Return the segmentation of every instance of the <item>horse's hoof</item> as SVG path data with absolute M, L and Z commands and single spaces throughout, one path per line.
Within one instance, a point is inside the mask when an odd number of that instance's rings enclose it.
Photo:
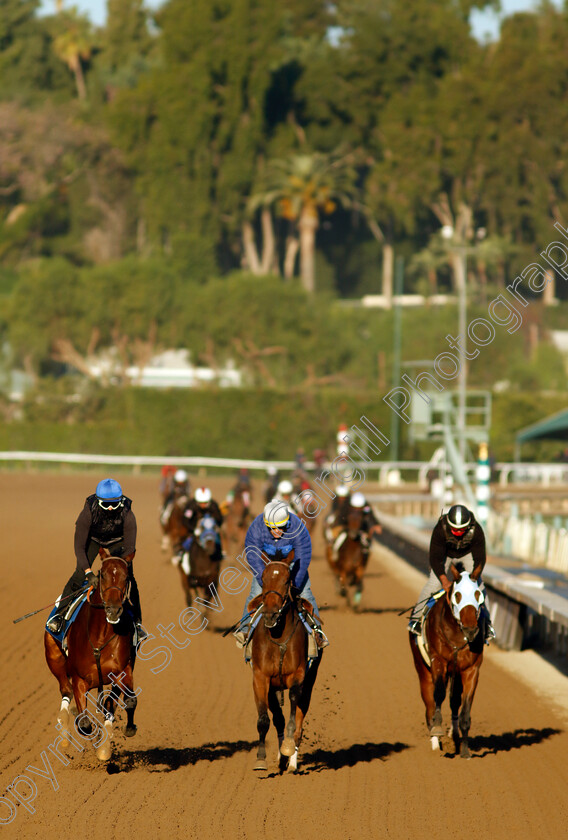
M 126 726 L 124 732 L 125 730 L 125 735 L 128 737 L 133 737 L 136 733 L 138 728 L 134 725 L 131 726 Z
M 284 738 L 284 739 L 280 747 L 280 751 L 281 755 L 288 757 L 293 756 L 296 750 L 296 746 L 293 738 Z
M 257 759 L 253 769 L 256 771 L 265 771 L 269 768 L 268 767 L 266 759 Z
M 471 754 L 467 746 L 462 743 L 460 747 L 460 757 L 464 759 L 469 759 L 471 758 Z
M 103 761 L 108 761 L 111 756 L 111 745 L 109 740 L 107 742 L 96 749 L 96 756 L 98 760 Z
M 433 725 L 430 730 L 430 736 L 432 737 L 436 737 L 440 738 L 444 736 L 444 731 L 442 725 Z

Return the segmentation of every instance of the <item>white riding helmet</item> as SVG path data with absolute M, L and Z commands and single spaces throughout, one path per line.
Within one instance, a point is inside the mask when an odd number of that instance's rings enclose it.
M 267 469 L 267 474 L 270 476 L 274 476 L 277 474 L 277 470 L 276 467 L 272 466 L 269 466 Z
M 336 495 L 341 498 L 346 498 L 349 494 L 349 489 L 346 485 L 342 484 L 336 488 Z
M 290 495 L 293 491 L 293 487 L 292 483 L 288 480 L 282 480 L 278 485 L 277 490 L 280 495 Z
M 361 492 L 357 492 L 352 495 L 351 501 L 351 506 L 355 508 L 362 508 L 366 506 L 366 500 L 364 496 Z
M 268 528 L 278 528 L 285 529 L 289 521 L 290 515 L 289 509 L 284 502 L 277 500 L 273 500 L 265 506 L 263 513 L 263 521 Z
M 194 497 L 195 497 L 195 501 L 199 504 L 206 504 L 210 502 L 212 498 L 211 490 L 206 487 L 200 487 L 196 489 Z
M 182 469 L 180 469 L 175 472 L 174 477 L 174 481 L 177 483 L 185 483 L 188 479 L 188 475 L 186 471 Z

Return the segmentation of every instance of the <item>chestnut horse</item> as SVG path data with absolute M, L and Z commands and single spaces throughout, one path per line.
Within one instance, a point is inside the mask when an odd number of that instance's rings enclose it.
M 298 604 L 291 594 L 291 575 L 290 568 L 294 551 L 287 558 L 268 561 L 262 575 L 262 593 L 252 600 L 249 606 L 251 613 L 261 607 L 261 617 L 252 636 L 251 647 L 251 662 L 253 674 L 253 689 L 258 714 L 257 725 L 259 740 L 255 770 L 267 770 L 265 739 L 270 726 L 269 709 L 277 732 L 279 746 L 278 757 L 280 772 L 288 771 L 295 772 L 297 768 L 298 752 L 303 732 L 303 722 L 309 707 L 312 691 L 321 659 L 321 654 L 308 665 L 308 633 L 300 617 Z M 289 691 L 290 715 L 287 724 L 281 708 L 284 689 Z M 279 692 L 282 699 L 281 704 L 276 696 Z
M 138 700 L 133 688 L 133 671 L 135 656 L 131 618 L 123 611 L 128 587 L 130 563 L 134 555 L 123 558 L 110 556 L 106 549 L 101 549 L 102 562 L 97 586 L 90 591 L 88 600 L 84 602 L 67 635 L 67 655 L 52 635 L 46 630 L 44 638 L 46 660 L 49 668 L 59 683 L 62 699 L 58 720 L 63 735 L 62 746 L 69 744 L 64 731 L 69 725 L 69 706 L 73 694 L 78 715 L 78 731 L 89 738 L 92 731 L 91 720 L 96 720 L 87 708 L 88 692 L 98 688 L 98 699 L 95 710 L 102 711 L 105 716 L 104 729 L 97 743 L 96 755 L 101 760 L 109 760 L 111 753 L 111 742 L 115 707 L 122 692 L 127 716 L 125 735 L 132 736 L 137 732 L 133 717 Z M 113 685 L 106 697 L 102 686 Z
M 421 694 L 426 710 L 426 721 L 430 734 L 433 749 L 439 749 L 439 738 L 443 735 L 441 707 L 446 695 L 447 685 L 450 680 L 450 704 L 452 716 L 451 734 L 462 758 L 471 758 L 468 746 L 468 737 L 471 721 L 471 710 L 483 658 L 484 634 L 479 625 L 480 608 L 484 600 L 483 590 L 477 580 L 471 575 L 452 566 L 451 571 L 454 578 L 449 594 L 439 597 L 425 617 L 423 624 L 423 636 L 426 654 L 431 662 L 427 664 L 420 650 L 418 637 L 409 632 L 410 643 L 416 669 L 419 677 Z
M 179 564 L 179 569 L 187 606 L 191 606 L 200 589 L 204 600 L 211 596 L 210 587 L 212 583 L 217 590 L 220 570 L 220 560 L 213 559 L 218 547 L 217 541 L 218 531 L 215 521 L 208 515 L 201 518 L 195 530 L 189 551 L 182 554 Z
M 328 543 L 327 548 L 328 561 L 336 577 L 337 588 L 340 595 L 346 598 L 348 604 L 357 612 L 360 604 L 363 586 L 363 579 L 368 559 L 368 549 L 363 546 L 361 540 L 361 530 L 363 515 L 363 508 L 350 508 L 347 518 L 347 527 L 344 538 L 337 550 L 337 560 L 333 555 L 333 544 Z

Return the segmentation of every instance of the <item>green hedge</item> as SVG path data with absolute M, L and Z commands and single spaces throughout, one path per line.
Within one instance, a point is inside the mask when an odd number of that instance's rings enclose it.
M 343 422 L 351 427 L 365 414 L 386 436 L 390 438 L 392 413 L 382 399 L 385 394 L 329 388 L 293 393 L 265 389 L 157 390 L 138 388 L 90 388 L 80 401 L 65 393 L 56 380 L 51 386 L 44 382 L 41 394 L 29 397 L 22 409 L 22 418 L 0 426 L 0 450 L 13 450 L 168 456 L 199 456 L 268 459 L 292 459 L 298 447 L 302 445 L 309 458 L 314 448 L 326 448 L 331 457 L 335 455 L 338 425 Z M 567 406 L 564 396 L 528 393 L 504 393 L 493 396 L 493 419 L 490 443 L 492 454 L 499 460 L 513 460 L 515 434 L 519 429 Z M 400 458 L 427 460 L 437 444 L 431 441 L 412 446 L 407 441 L 407 426 L 401 422 Z M 556 455 L 563 444 L 554 442 L 523 445 L 523 460 L 548 460 Z M 382 457 L 391 458 L 391 449 L 386 446 Z

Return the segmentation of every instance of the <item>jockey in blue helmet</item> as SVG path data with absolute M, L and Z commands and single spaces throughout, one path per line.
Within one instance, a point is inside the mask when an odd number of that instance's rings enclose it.
M 76 557 L 76 569 L 65 586 L 57 610 L 47 623 L 47 629 L 56 634 L 62 631 L 64 620 L 64 616 L 74 593 L 87 585 L 98 585 L 98 579 L 91 567 L 101 547 L 107 548 L 113 556 L 126 556 L 135 554 L 137 527 L 136 519 L 131 507 L 133 502 L 124 495 L 120 484 L 114 479 L 108 478 L 102 480 L 97 484 L 95 493 L 87 497 L 75 524 L 74 548 Z M 130 601 L 132 605 L 139 640 L 147 636 L 141 624 L 141 613 L 139 593 L 130 562 Z

